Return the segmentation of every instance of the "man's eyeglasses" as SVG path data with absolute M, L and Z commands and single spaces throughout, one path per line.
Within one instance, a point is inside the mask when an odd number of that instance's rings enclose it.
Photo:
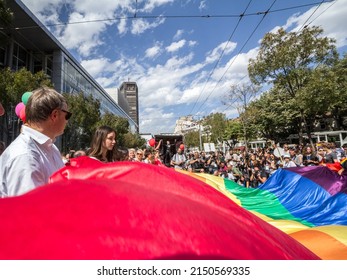
M 66 113 L 65 118 L 67 120 L 69 120 L 71 118 L 72 114 L 72 113 L 63 109 L 59 109 L 62 111 L 65 113 Z

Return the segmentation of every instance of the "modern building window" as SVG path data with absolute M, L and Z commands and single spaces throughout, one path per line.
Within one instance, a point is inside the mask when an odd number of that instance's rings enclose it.
M 16 43 L 14 43 L 13 47 L 12 66 L 12 70 L 18 71 L 19 70 L 24 67 L 28 68 L 27 67 L 27 62 L 28 54 L 26 50 Z

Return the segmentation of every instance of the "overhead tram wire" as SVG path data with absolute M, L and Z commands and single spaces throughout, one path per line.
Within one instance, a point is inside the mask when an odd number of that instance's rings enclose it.
M 323 4 L 324 0 L 322 0 L 318 6 L 316 8 L 306 20 L 298 31 L 299 33 L 302 29 L 306 28 L 307 25 L 306 24 L 308 21 L 314 14 L 319 8 L 322 4 Z
M 267 11 L 263 12 L 262 11 L 263 16 L 248 38 L 241 48 L 236 56 L 235 55 L 233 60 L 229 65 L 227 69 L 226 69 L 221 77 L 218 81 L 213 89 L 207 97 L 203 103 L 202 103 L 197 111 L 201 111 L 200 110 L 204 104 L 205 104 L 216 88 L 220 82 L 221 82 L 225 75 L 233 64 L 236 59 L 242 51 L 254 34 L 259 27 L 260 25 L 268 14 L 273 5 L 275 4 L 277 0 L 274 0 L 273 2 Z
M 229 38 L 226 45 L 225 46 L 218 59 L 210 73 L 203 87 L 203 88 L 195 102 L 193 107 L 190 113 L 190 115 L 192 114 L 195 108 L 195 107 L 203 93 L 206 87 L 206 86 L 215 70 L 222 58 L 228 45 L 235 33 L 245 13 L 253 0 L 250 0 L 244 11 L 239 17 L 239 19 L 234 29 L 229 37 Z
M 301 28 L 300 29 L 301 31 L 304 27 L 305 28 L 310 25 L 316 20 L 330 8 L 337 2 L 337 0 L 333 0 L 331 4 L 332 5 L 330 5 L 317 16 L 307 24 L 305 23 L 309 20 L 308 19 L 312 17 L 315 12 L 316 12 L 320 5 L 317 8 L 305 22 Z M 326 3 L 328 2 L 323 2 L 320 4 Z
M 310 25 L 318 18 L 330 8 L 337 2 L 337 0 L 334 0 L 330 1 L 322 1 L 319 5 L 309 17 L 305 22 L 300 29 L 301 31 L 304 27 L 305 28 Z M 311 21 L 307 24 L 306 24 L 309 18 L 311 18 L 313 15 L 318 9 L 321 4 L 325 3 L 329 3 L 329 2 L 333 3 L 330 5 L 316 17 Z M 232 105 L 233 104 L 229 104 L 222 112 L 222 113 L 229 109 Z M 246 77 L 248 76 L 246 74 L 239 82 L 238 84 Z
M 239 14 L 211 15 L 152 15 L 147 16 L 143 15 L 138 15 L 137 12 L 131 16 L 125 16 L 117 17 L 102 19 L 89 20 L 72 22 L 66 22 L 50 24 L 45 24 L 30 26 L 17 27 L 13 27 L 13 29 L 26 29 L 47 27 L 64 26 L 79 24 L 91 23 L 104 22 L 116 21 L 126 19 L 155 19 L 162 18 L 166 19 L 195 18 L 205 19 L 218 18 L 239 18 L 240 16 Z M 302 8 L 316 5 L 322 3 L 327 3 L 332 2 L 337 0 L 323 0 L 323 1 L 300 5 L 288 7 L 270 11 L 267 13 L 273 13 L 280 12 L 286 10 L 290 10 Z M 248 13 L 243 15 L 243 17 L 258 16 L 263 14 L 263 12 L 255 12 L 253 13 Z M 1 30 L 5 28 L 0 28 Z

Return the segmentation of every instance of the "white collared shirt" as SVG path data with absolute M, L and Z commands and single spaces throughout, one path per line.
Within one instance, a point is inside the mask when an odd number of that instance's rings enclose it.
M 29 127 L 23 125 L 21 134 L 12 142 L 0 157 L 0 175 L 1 177 L 0 196 L 4 197 L 20 195 L 29 191 L 37 187 L 48 183 L 51 175 L 64 166 L 59 150 L 53 143 L 52 139 L 41 133 Z

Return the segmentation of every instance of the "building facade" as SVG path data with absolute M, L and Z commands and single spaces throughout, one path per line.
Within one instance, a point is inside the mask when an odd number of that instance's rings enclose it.
M 20 0 L 7 0 L 7 5 L 14 15 L 14 19 L 11 27 L 4 30 L 0 30 L 1 33 L 7 37 L 6 44 L 0 47 L 0 68 L 8 67 L 14 71 L 25 68 L 34 73 L 44 71 L 52 81 L 55 89 L 59 92 L 72 94 L 81 92 L 87 96 L 91 95 L 100 101 L 100 113 L 103 114 L 107 112 L 126 118 L 129 123 L 130 129 L 133 133 L 138 131 L 138 122 L 136 123 L 96 81 L 80 64 L 35 16 Z
M 137 124 L 137 128 L 138 128 L 137 132 L 139 132 L 139 107 L 138 92 L 138 88 L 136 82 L 132 82 L 128 81 L 129 82 L 123 82 L 118 92 L 119 96 L 119 100 L 123 100 L 124 96 L 126 101 L 127 99 L 127 105 L 129 109 L 129 113 L 128 113 L 131 119 Z

